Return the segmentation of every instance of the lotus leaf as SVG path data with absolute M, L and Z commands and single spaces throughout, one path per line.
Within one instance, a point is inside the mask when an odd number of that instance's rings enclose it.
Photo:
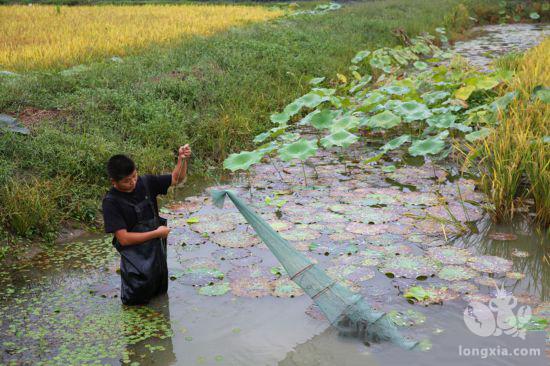
M 360 63 L 360 62 L 371 54 L 371 52 L 367 50 L 363 50 L 358 52 L 351 61 L 354 64 Z
M 390 111 L 386 110 L 386 111 L 380 113 L 368 119 L 366 125 L 372 128 L 376 128 L 387 129 L 397 126 L 401 123 L 401 118 L 396 115 Z
M 503 258 L 495 256 L 480 256 L 476 257 L 470 258 L 467 264 L 473 269 L 481 272 L 490 273 L 498 273 L 507 272 L 511 270 L 512 266 L 512 262 Z
M 309 82 L 310 85 L 315 85 L 319 84 L 325 80 L 325 77 L 320 77 L 316 78 L 312 78 Z
M 310 122 L 312 126 L 319 130 L 325 129 L 329 129 L 333 124 L 334 120 L 338 114 L 338 111 L 327 110 L 323 110 L 313 115 L 310 119 Z
M 465 135 L 465 139 L 470 142 L 473 142 L 478 140 L 483 139 L 490 135 L 493 130 L 489 128 L 483 127 L 482 128 L 478 130 Z
M 358 136 L 351 133 L 345 130 L 338 130 L 320 140 L 322 146 L 326 148 L 333 146 L 339 146 L 345 148 L 349 147 L 351 145 L 356 142 L 359 138 Z
M 224 168 L 228 169 L 232 171 L 243 170 L 248 170 L 251 165 L 258 163 L 261 159 L 263 155 L 256 151 L 241 151 L 243 152 L 231 154 L 228 158 L 225 159 L 224 164 Z
M 301 160 L 305 160 L 309 157 L 313 156 L 317 151 L 317 142 L 314 140 L 307 140 L 303 138 L 293 143 L 288 144 L 279 149 L 279 155 L 282 161 L 289 161 L 295 159 Z
M 243 231 L 233 231 L 231 232 L 226 232 L 213 235 L 211 239 L 213 242 L 223 247 L 232 248 L 244 248 L 256 245 L 260 243 L 259 239 L 255 236 Z
M 469 268 L 461 266 L 455 265 L 449 265 L 442 268 L 438 273 L 438 277 L 445 280 L 451 281 L 468 280 L 472 278 L 477 276 L 477 272 Z
M 457 118 L 457 116 L 451 113 L 444 113 L 446 114 L 441 114 L 433 116 L 427 119 L 426 123 L 430 126 L 437 127 L 435 128 L 445 129 L 449 128 L 453 125 Z
M 291 298 L 300 296 L 304 294 L 303 290 L 294 282 L 287 277 L 283 277 L 274 281 L 273 286 L 272 295 L 276 297 Z
M 291 116 L 288 114 L 284 112 L 280 113 L 271 114 L 270 119 L 273 123 L 279 124 L 283 124 L 289 121 L 289 120 Z
M 355 128 L 359 125 L 359 119 L 356 117 L 352 115 L 345 115 L 338 119 L 336 119 L 335 123 L 329 128 L 332 132 L 344 129 L 345 130 L 347 130 Z
M 426 321 L 426 316 L 419 312 L 412 309 L 408 309 L 407 311 L 402 312 L 394 310 L 387 313 L 387 314 L 394 324 L 401 327 L 408 327 L 417 325 L 422 324 Z
M 428 255 L 434 259 L 444 264 L 449 264 L 458 265 L 465 264 L 472 254 L 466 249 L 457 248 L 452 246 L 442 246 L 440 247 L 433 247 L 428 249 Z
M 207 296 L 220 296 L 225 294 L 230 291 L 230 284 L 227 282 L 223 282 L 221 283 L 209 284 L 209 285 L 201 287 L 197 290 L 200 295 Z
M 444 139 L 443 141 L 439 135 L 434 137 L 422 140 L 417 140 L 413 142 L 411 146 L 408 150 L 410 155 L 415 156 L 425 156 L 429 154 L 433 155 L 438 153 L 442 151 L 445 146 Z
M 396 85 L 389 85 L 391 86 L 386 86 L 379 89 L 391 95 L 404 95 L 410 92 L 411 90 L 409 87 Z
M 383 264 L 380 270 L 382 273 L 391 274 L 396 277 L 415 278 L 422 276 L 432 276 L 437 270 L 437 264 L 430 259 L 419 256 L 407 255 L 400 255 L 386 260 Z M 388 247 L 380 247 L 384 249 Z
M 289 104 L 284 108 L 283 113 L 290 116 L 290 117 L 294 115 L 300 111 L 303 106 L 303 105 L 299 100 L 295 100 L 295 101 Z
M 387 55 L 376 55 L 371 58 L 369 62 L 371 66 L 378 69 L 382 69 L 385 73 L 391 71 L 387 68 L 392 65 L 391 64 L 391 58 Z
M 536 12 L 531 12 L 529 15 L 530 18 L 534 20 L 536 20 L 540 19 L 540 15 Z
M 411 141 L 411 136 L 409 135 L 402 135 L 398 137 L 393 139 L 388 142 L 383 146 L 382 146 L 381 150 L 385 152 L 399 148 L 403 144 Z
M 231 282 L 231 290 L 235 296 L 244 297 L 260 297 L 270 295 L 272 291 L 273 286 L 271 280 L 267 277 L 260 276 L 258 277 L 244 277 L 236 279 Z
M 443 100 L 449 96 L 449 92 L 445 91 L 431 91 L 433 92 L 429 92 L 422 94 L 422 98 L 427 105 L 432 105 L 437 103 Z
M 428 68 L 428 64 L 422 61 L 415 61 L 413 65 L 416 69 L 421 71 L 426 69 Z
M 379 92 L 374 91 L 376 92 L 369 93 L 367 97 L 361 102 L 361 107 L 367 107 L 376 105 L 386 100 L 387 96 Z
M 399 114 L 404 117 L 407 122 L 410 122 L 418 120 L 422 120 L 428 118 L 432 116 L 432 114 L 425 104 L 420 103 L 415 101 L 407 101 L 395 106 L 394 110 Z
M 472 85 L 467 85 L 456 90 L 454 94 L 455 98 L 462 100 L 468 100 L 471 94 L 475 91 L 476 87 Z
M 314 108 L 316 107 L 323 102 L 328 100 L 327 96 L 322 96 L 317 93 L 313 92 L 309 92 L 311 93 L 306 94 L 297 100 L 297 102 L 308 108 Z
M 215 259 L 223 261 L 224 260 L 229 260 L 240 259 L 245 258 L 250 256 L 251 254 L 250 250 L 245 248 L 220 248 L 211 254 Z

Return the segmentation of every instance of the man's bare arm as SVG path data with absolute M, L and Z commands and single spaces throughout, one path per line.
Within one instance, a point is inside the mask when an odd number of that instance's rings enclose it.
M 172 173 L 172 179 L 171 186 L 176 186 L 177 185 L 186 179 L 187 171 L 187 166 L 188 162 L 187 160 L 191 154 L 191 150 L 188 144 L 187 144 L 179 148 L 178 153 L 178 161 Z
M 124 246 L 134 245 L 141 244 L 152 239 L 159 238 L 166 238 L 171 230 L 165 226 L 161 226 L 156 229 L 152 231 L 146 232 L 129 232 L 125 229 L 120 229 L 115 232 L 115 236 L 121 245 Z

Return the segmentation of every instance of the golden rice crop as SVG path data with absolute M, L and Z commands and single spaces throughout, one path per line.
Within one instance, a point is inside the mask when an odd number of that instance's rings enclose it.
M 533 90 L 538 86 L 550 86 L 550 38 L 546 38 L 541 44 L 530 50 L 516 62 L 517 66 L 516 74 L 509 87 L 505 92 L 518 90 L 519 96 L 509 105 L 509 110 L 493 133 L 482 144 L 480 151 L 483 157 L 479 165 L 482 170 L 482 186 L 488 194 L 495 207 L 495 218 L 499 221 L 510 221 L 516 213 L 516 199 L 520 196 L 526 196 L 534 201 L 536 218 L 543 226 L 550 227 L 550 150 L 544 138 L 550 135 L 550 105 L 538 99 L 533 100 Z M 522 189 L 528 191 L 522 193 Z
M 153 44 L 166 43 L 188 36 L 199 35 L 207 36 L 234 26 L 271 19 L 279 16 L 283 13 L 258 6 L 204 5 L 186 5 L 100 6 L 80 6 L 55 8 L 55 6 L 0 6 L 0 69 L 20 71 L 38 69 L 60 68 L 92 61 L 105 56 L 123 56 L 137 51 Z

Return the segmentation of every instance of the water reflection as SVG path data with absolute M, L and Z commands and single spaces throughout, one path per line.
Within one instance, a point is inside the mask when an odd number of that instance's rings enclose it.
M 457 245 L 472 249 L 476 253 L 482 255 L 489 255 L 502 257 L 513 261 L 513 271 L 524 274 L 525 278 L 518 280 L 504 277 L 496 278 L 498 283 L 504 283 L 507 288 L 517 294 L 526 293 L 543 301 L 550 301 L 550 233 L 531 227 L 526 220 L 518 220 L 509 225 L 495 224 L 486 218 L 478 224 L 479 234 L 474 234 L 460 238 Z M 495 233 L 504 234 L 512 234 L 516 236 L 516 240 L 499 240 L 491 239 L 490 235 Z
M 155 337 L 146 342 L 140 342 L 136 344 L 127 344 L 126 349 L 130 363 L 135 362 L 138 364 L 150 364 L 173 365 L 177 364 L 177 359 L 174 350 L 172 336 L 168 336 L 163 339 Z M 167 324 L 168 328 L 167 334 L 173 333 L 170 311 L 170 303 L 168 293 L 154 298 L 148 306 L 159 313 L 164 318 L 162 321 Z M 130 327 L 134 325 L 129 323 L 125 327 Z

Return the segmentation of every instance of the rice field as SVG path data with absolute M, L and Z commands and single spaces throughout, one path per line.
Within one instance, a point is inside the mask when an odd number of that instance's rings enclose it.
M 0 69 L 19 71 L 62 68 L 89 62 L 103 57 L 122 56 L 137 52 L 153 44 L 160 44 L 195 35 L 207 36 L 232 27 L 271 19 L 282 15 L 282 11 L 276 11 L 258 6 L 209 5 L 188 5 L 100 6 L 81 6 L 69 7 L 43 6 L 0 6 L 1 27 L 0 38 Z

